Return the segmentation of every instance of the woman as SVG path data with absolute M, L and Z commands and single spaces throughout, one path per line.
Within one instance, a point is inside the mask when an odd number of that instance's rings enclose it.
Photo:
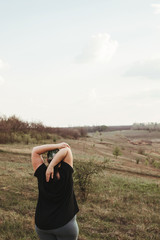
M 70 147 L 67 143 L 60 143 L 58 144 L 49 144 L 38 146 L 33 148 L 32 153 L 32 165 L 35 172 L 34 175 L 38 180 L 38 186 L 39 192 L 38 201 L 35 214 L 35 228 L 40 240 L 77 240 L 79 231 L 78 225 L 76 219 L 76 215 L 79 210 L 75 196 L 73 188 L 73 182 L 72 173 L 74 172 L 73 167 L 73 158 L 72 153 Z M 42 154 L 48 151 L 48 154 L 55 149 L 59 150 L 54 156 L 47 167 L 43 160 Z

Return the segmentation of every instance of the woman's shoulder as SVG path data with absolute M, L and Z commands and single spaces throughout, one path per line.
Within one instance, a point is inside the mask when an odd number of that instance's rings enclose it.
M 46 171 L 47 167 L 45 164 L 46 163 L 43 163 L 35 170 L 34 175 L 36 177 L 40 176 L 39 175 L 45 171 Z
M 67 162 L 63 161 L 61 162 L 62 166 L 61 164 L 62 168 L 64 168 L 70 170 L 72 172 L 74 172 L 74 170 L 72 166 L 70 166 L 72 165 Z

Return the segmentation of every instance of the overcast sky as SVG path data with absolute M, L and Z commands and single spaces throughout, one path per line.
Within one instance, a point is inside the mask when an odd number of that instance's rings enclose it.
M 160 0 L 111 0 L 67 0 L 25 0 L 0 0 L 0 115 L 10 116 L 14 114 L 24 120 L 31 121 L 41 121 L 46 125 L 55 126 L 110 125 L 126 125 L 138 122 L 160 122 Z

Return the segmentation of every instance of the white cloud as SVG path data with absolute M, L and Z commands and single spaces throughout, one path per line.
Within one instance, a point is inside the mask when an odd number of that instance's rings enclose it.
M 80 55 L 76 57 L 76 62 L 80 63 L 97 62 L 108 62 L 116 52 L 118 46 L 118 42 L 116 40 L 112 40 L 110 35 L 107 33 L 101 34 L 103 33 L 98 33 L 100 34 L 94 35 L 92 36 L 90 41 L 87 46 L 83 49 L 81 54 Z
M 156 25 L 156 27 L 155 25 L 156 29 L 160 30 L 160 25 Z
M 6 64 L 1 58 L 0 61 L 0 69 L 2 69 L 9 66 L 7 62 Z
M 3 77 L 1 75 L 0 77 L 0 86 L 3 85 L 5 81 Z
M 0 70 L 1 70 L 8 66 L 7 62 L 6 64 L 1 58 L 0 61 Z M 2 86 L 3 85 L 5 81 L 3 77 L 0 75 L 0 86 Z
M 96 90 L 97 89 L 93 88 L 89 91 L 89 100 L 92 101 L 96 100 L 97 96 Z
M 154 9 L 154 14 L 160 14 L 160 4 L 151 4 L 151 5 Z
M 131 100 L 135 101 L 140 102 L 144 101 L 144 103 L 149 104 L 149 103 L 153 104 L 154 101 L 160 101 L 160 88 L 145 88 L 144 86 L 144 89 L 138 92 L 125 96 L 124 99 Z
M 4 64 L 2 60 L 0 58 L 0 68 L 1 70 L 4 66 Z
M 143 77 L 151 79 L 160 79 L 160 58 L 156 59 L 149 59 L 133 63 L 133 64 L 124 75 L 125 76 L 131 76 L 135 77 L 136 76 Z

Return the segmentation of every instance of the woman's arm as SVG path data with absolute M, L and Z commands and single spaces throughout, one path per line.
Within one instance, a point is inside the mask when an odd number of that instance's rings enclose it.
M 60 149 L 55 155 L 47 168 L 46 173 L 46 181 L 49 182 L 50 177 L 53 178 L 54 174 L 54 167 L 60 162 L 65 159 L 68 153 L 69 149 L 67 146 L 66 148 Z
M 46 181 L 49 182 L 50 177 L 53 178 L 54 174 L 54 168 L 59 162 L 63 160 L 63 161 L 67 163 L 72 167 L 73 167 L 73 157 L 72 152 L 70 148 L 71 147 L 67 147 L 60 150 L 60 151 L 56 153 L 49 165 L 46 171 Z
M 32 161 L 32 165 L 35 172 L 37 168 L 44 162 L 42 156 L 40 155 L 48 151 L 53 150 L 58 148 L 59 149 L 67 147 L 71 147 L 66 143 L 62 142 L 63 143 L 55 144 L 47 144 L 39 146 L 33 148 L 31 157 Z

